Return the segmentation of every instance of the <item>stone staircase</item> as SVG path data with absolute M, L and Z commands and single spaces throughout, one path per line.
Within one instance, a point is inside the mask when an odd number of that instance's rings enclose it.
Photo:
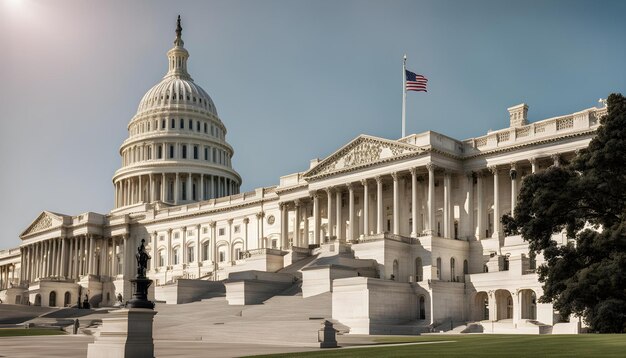
M 224 298 L 213 298 L 182 305 L 161 305 L 156 309 L 162 313 L 155 316 L 155 338 L 165 340 L 172 339 L 199 340 L 208 342 L 266 344 L 318 347 L 317 332 L 321 327 L 324 319 L 331 319 L 331 294 L 327 293 L 303 299 L 297 284 L 284 292 L 269 299 L 260 305 L 240 306 L 230 306 Z M 347 327 L 338 324 L 337 330 L 346 331 Z

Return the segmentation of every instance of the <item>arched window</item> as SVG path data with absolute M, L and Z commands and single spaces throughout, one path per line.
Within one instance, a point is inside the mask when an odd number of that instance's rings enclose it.
M 180 129 L 184 129 L 184 119 L 181 118 L 179 122 L 180 124 Z
M 180 251 L 178 247 L 177 247 L 173 249 L 173 255 L 172 259 L 173 265 L 178 265 L 179 263 L 180 254 L 179 250 Z
M 36 294 L 35 299 L 34 306 L 41 306 L 41 296 L 40 294 Z
M 193 129 L 193 120 L 190 119 L 188 122 L 188 129 L 192 131 Z
M 162 118 L 161 129 L 165 129 L 166 127 L 166 121 L 167 120 L 163 119 Z
M 187 158 L 187 145 L 182 145 L 182 158 L 185 159 Z
M 209 251 L 210 247 L 209 242 L 206 242 L 202 244 L 202 260 L 205 261 L 209 259 Z
M 64 295 L 64 306 L 66 307 L 70 305 L 71 301 L 71 295 L 69 291 L 66 291 Z
M 437 279 L 441 279 L 441 271 L 442 267 L 441 258 L 438 257 L 436 260 L 436 275 Z
M 197 132 L 200 132 L 201 131 L 200 127 L 200 123 L 201 122 L 197 121 L 196 126 Z
M 468 260 L 464 260 L 463 265 L 463 274 L 465 275 L 469 274 Z
M 188 246 L 187 249 L 187 259 L 189 263 L 194 262 L 195 260 L 194 253 L 195 251 L 195 247 L 193 246 Z
M 158 159 L 162 159 L 162 147 L 163 146 L 159 145 L 157 150 L 158 154 L 157 152 L 157 157 Z
M 417 257 L 415 260 L 415 276 L 416 282 L 424 281 L 423 280 L 423 266 L 421 257 Z
M 450 281 L 454 282 L 456 281 L 455 270 L 455 260 L 456 259 L 452 258 L 450 260 Z
M 165 266 L 166 264 L 165 251 L 166 250 L 162 249 L 158 251 L 158 266 L 161 267 Z
M 175 119 L 172 118 L 171 121 L 171 129 L 175 129 Z
M 198 146 L 196 146 L 198 145 L 194 146 L 193 153 L 193 157 L 194 159 L 198 159 L 199 154 L 198 153 Z
M 487 265 L 483 265 L 483 271 L 484 273 L 488 273 L 489 272 L 488 267 Z
M 56 293 L 55 291 L 51 291 L 49 295 L 49 302 L 48 306 L 52 307 L 56 307 L 57 306 L 56 301 Z

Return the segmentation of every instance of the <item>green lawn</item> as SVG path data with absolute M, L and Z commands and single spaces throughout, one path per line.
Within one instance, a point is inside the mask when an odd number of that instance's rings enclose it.
M 52 335 L 61 335 L 66 334 L 64 331 L 51 329 L 32 329 L 10 328 L 4 328 L 0 330 L 0 337 L 26 336 Z
M 626 335 L 605 335 L 589 334 L 587 335 L 457 335 L 402 337 L 386 337 L 375 340 L 379 343 L 433 342 L 438 341 L 454 341 L 456 342 L 400 346 L 380 346 L 364 348 L 344 349 L 333 349 L 314 352 L 274 355 L 270 357 L 419 357 L 533 357 L 626 357 Z

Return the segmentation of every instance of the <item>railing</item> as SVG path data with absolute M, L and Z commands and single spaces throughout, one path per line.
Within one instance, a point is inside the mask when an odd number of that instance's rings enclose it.
M 357 243 L 363 243 L 384 240 L 388 240 L 406 243 L 407 244 L 418 244 L 419 240 L 417 238 L 407 237 L 400 235 L 388 233 L 383 233 L 379 234 L 365 236 L 355 241 Z
M 465 145 L 482 150 L 486 149 L 512 145 L 519 141 L 525 141 L 530 138 L 538 138 L 556 135 L 563 132 L 582 131 L 590 129 L 598 124 L 601 117 L 607 113 L 607 108 L 593 108 L 572 114 L 552 118 L 515 128 L 507 128 L 491 132 L 486 135 L 464 141 Z
M 281 256 L 285 253 L 283 251 L 279 249 L 265 248 L 258 248 L 260 249 L 255 249 L 249 250 L 244 253 L 244 258 L 245 258 L 258 255 L 274 255 Z
M 291 248 L 292 252 L 302 254 L 307 254 L 307 256 L 310 252 L 310 250 L 308 248 L 304 247 L 300 247 L 292 246 Z

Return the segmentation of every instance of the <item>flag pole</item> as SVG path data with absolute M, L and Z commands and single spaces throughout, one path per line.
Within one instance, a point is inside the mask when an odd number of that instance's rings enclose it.
M 402 75 L 402 137 L 405 137 L 406 117 L 406 61 L 407 57 L 405 53 L 403 58 Z

